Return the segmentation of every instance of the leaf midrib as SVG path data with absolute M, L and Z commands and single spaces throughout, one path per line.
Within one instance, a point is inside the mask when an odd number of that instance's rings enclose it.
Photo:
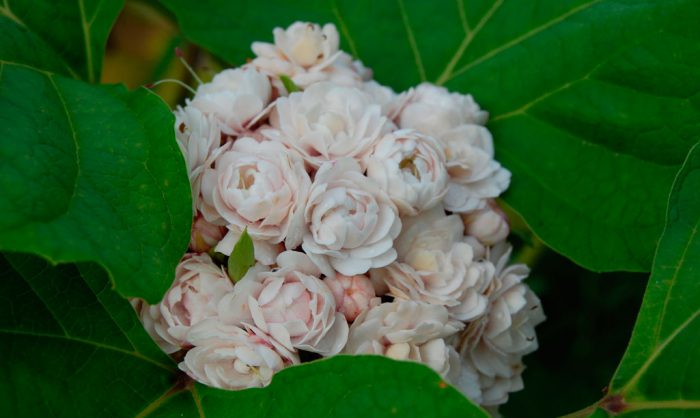
M 86 62 L 88 78 L 88 82 L 95 83 L 94 65 L 92 55 L 92 50 L 90 41 L 91 37 L 90 30 L 92 22 L 87 21 L 85 13 L 84 0 L 78 0 L 79 9 L 83 33 L 85 52 L 86 50 Z M 99 5 L 98 8 L 99 11 Z
M 13 13 L 9 5 L 7 0 L 3 0 L 3 5 L 0 9 L 0 13 L 5 16 L 12 20 L 20 26 L 26 28 L 26 24 Z
M 469 30 L 469 26 L 466 20 L 466 16 L 464 13 L 463 6 L 459 7 L 460 17 L 465 28 L 465 36 L 454 55 L 434 84 L 441 85 L 449 80 L 455 67 L 473 40 L 504 2 L 504 0 L 496 0 L 491 7 L 478 22 L 473 30 Z M 458 0 L 458 5 L 462 5 L 461 1 Z
M 505 43 L 500 46 L 495 48 L 466 64 L 456 71 L 452 71 L 444 75 L 444 82 L 449 81 L 464 73 L 474 67 L 509 49 L 551 27 L 563 22 L 569 18 L 599 3 L 604 0 L 594 0 L 580 5 L 536 27 Z
M 677 282 L 679 273 L 685 264 L 687 253 L 694 240 L 700 225 L 700 218 L 695 225 L 684 249 L 681 258 L 677 264 L 668 288 L 661 313 L 656 325 L 655 334 L 655 344 L 653 350 L 647 359 L 637 371 L 618 392 L 625 394 L 630 392 L 635 389 L 640 379 L 644 376 L 646 372 L 672 341 L 700 315 L 700 307 L 696 310 L 683 322 L 670 333 L 663 341 L 659 343 L 660 334 L 666 314 L 668 310 L 668 305 L 673 288 Z
M 111 345 L 72 336 L 67 334 L 63 335 L 25 331 L 9 329 L 0 329 L 0 333 L 23 336 L 42 338 L 57 339 L 69 341 L 85 345 L 93 346 L 97 348 L 116 352 L 136 358 L 154 365 L 169 372 L 174 372 L 177 370 L 170 365 L 167 365 L 143 355 L 137 351 L 131 351 Z M 58 325 L 63 328 L 61 324 Z

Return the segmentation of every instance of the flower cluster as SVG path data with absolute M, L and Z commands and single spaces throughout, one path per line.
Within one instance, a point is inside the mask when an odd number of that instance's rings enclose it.
M 182 351 L 181 369 L 200 382 L 222 388 L 237 389 L 267 385 L 275 372 L 300 362 L 300 351 L 328 357 L 337 354 L 375 354 L 427 364 L 477 403 L 492 407 L 506 402 L 509 393 L 521 388 L 522 357 L 538 348 L 534 327 L 544 319 L 539 300 L 523 281 L 529 272 L 525 265 L 509 265 L 508 220 L 494 200 L 509 186 L 510 173 L 494 159 L 493 138 L 485 126 L 488 116 L 472 98 L 425 82 L 400 94 L 371 80 L 371 72 L 340 49 L 336 27 L 296 22 L 287 29 L 274 29 L 274 43 L 253 43 L 255 58 L 240 68 L 226 69 L 198 88 L 193 98 L 176 111 L 175 134 L 186 160 L 192 188 L 193 220 L 190 248 L 177 270 L 175 281 L 161 303 L 153 306 L 133 301 L 148 331 L 167 354 Z M 256 264 L 234 285 L 219 259 L 230 253 L 245 229 L 253 240 Z

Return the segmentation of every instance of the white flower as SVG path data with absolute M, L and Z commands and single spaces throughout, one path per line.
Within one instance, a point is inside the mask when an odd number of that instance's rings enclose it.
M 467 214 L 462 216 L 467 234 L 476 238 L 485 245 L 491 246 L 506 239 L 510 231 L 508 220 L 506 215 L 494 201 L 489 201 L 486 208 Z
M 273 85 L 285 95 L 286 90 L 278 77 L 282 75 L 288 76 L 301 89 L 322 81 L 332 81 L 337 84 L 352 85 L 361 83 L 363 75 L 353 64 L 352 60 L 347 54 L 339 50 L 339 37 L 336 27 L 332 24 L 327 24 L 321 27 L 317 24 L 301 22 L 295 22 L 286 29 L 278 28 L 273 29 L 274 44 L 259 42 L 252 43 L 252 50 L 257 56 L 250 64 L 273 78 Z
M 272 266 L 276 261 L 279 254 L 284 251 L 284 246 L 282 243 L 274 244 L 269 241 L 266 241 L 251 237 L 253 243 L 255 260 L 259 263 L 265 266 Z M 226 234 L 216 246 L 215 251 L 222 254 L 229 255 L 232 253 L 233 249 L 238 242 L 242 234 L 242 232 L 236 228 L 232 228 L 227 230 Z
M 453 319 L 464 321 L 474 320 L 486 312 L 488 301 L 486 294 L 493 279 L 495 269 L 490 262 L 473 262 L 471 246 L 462 242 L 456 242 L 448 252 L 419 249 L 409 253 L 405 263 L 394 263 L 382 269 L 372 271 L 372 276 L 383 279 L 389 288 L 389 294 L 398 299 L 422 301 L 445 306 Z
M 487 247 L 482 244 L 478 239 L 472 236 L 463 236 L 463 241 L 471 246 L 473 251 L 473 256 L 474 260 L 479 261 L 483 260 L 488 258 L 489 254 L 487 252 Z
M 311 86 L 303 92 L 292 93 L 289 97 L 282 97 L 277 100 L 275 108 L 270 117 L 270 123 L 273 128 L 262 131 L 264 135 L 272 140 L 281 142 L 298 154 L 312 167 L 318 167 L 324 162 L 345 157 L 351 157 L 359 160 L 363 167 L 373 145 L 386 133 L 391 129 L 392 125 L 381 113 L 381 107 L 372 101 L 371 97 L 357 88 L 339 86 L 325 81 Z
M 242 230 L 247 227 L 251 237 L 276 243 L 284 241 L 288 248 L 294 248 L 300 244 L 303 233 L 304 220 L 303 210 L 311 183 L 302 161 L 293 155 L 280 144 L 272 142 L 258 142 L 251 138 L 241 138 L 234 142 L 232 149 L 220 155 L 215 162 L 215 168 L 206 170 L 202 186 L 203 199 L 209 208 L 214 207 L 215 215 L 209 209 L 203 213 L 215 222 L 217 217 L 226 221 L 230 229 Z
M 456 215 L 446 215 L 440 206 L 419 215 L 405 220 L 404 230 L 395 243 L 399 254 L 399 261 L 384 268 L 373 270 L 371 274 L 373 280 L 382 280 L 387 284 L 391 295 L 399 299 L 422 301 L 445 306 L 453 318 L 463 321 L 470 321 L 484 314 L 488 304 L 487 294 L 495 273 L 495 266 L 487 261 L 479 262 L 475 261 L 472 246 L 465 242 L 461 234 L 463 226 L 460 218 Z
M 222 299 L 219 308 L 220 317 L 223 322 L 236 325 L 253 325 L 271 336 L 289 350 L 296 348 L 319 353 L 323 355 L 332 355 L 337 353 L 344 347 L 348 333 L 348 325 L 343 315 L 336 312 L 335 300 L 331 291 L 319 277 L 320 272 L 307 256 L 299 252 L 287 251 L 279 255 L 277 262 L 279 269 L 248 274 L 235 286 L 235 290 Z
M 545 318 L 538 298 L 522 280 L 526 277 L 529 271 L 525 265 L 514 265 L 504 268 L 504 262 L 511 253 L 508 249 L 497 263 L 499 269 L 491 290 L 491 301 L 487 315 L 469 324 L 459 337 L 457 345 L 463 359 L 472 369 L 478 373 L 483 399 L 482 403 L 486 405 L 500 404 L 507 400 L 508 392 L 522 388 L 521 373 L 523 369 L 521 358 L 537 349 L 535 326 L 542 322 Z
M 473 367 L 471 363 L 462 359 L 460 362 L 460 372 L 458 378 L 452 382 L 465 396 L 475 403 L 480 405 L 483 401 L 480 378 L 479 374 Z
M 176 268 L 176 279 L 159 304 L 148 308 L 142 307 L 142 320 L 146 328 L 166 352 L 170 353 L 191 345 L 187 338 L 187 334 L 191 327 L 208 318 L 213 318 L 217 316 L 217 306 L 222 296 L 233 289 L 232 283 L 222 268 L 216 266 L 207 254 L 187 254 Z
M 441 206 L 437 206 L 412 217 L 406 217 L 402 218 L 403 226 L 400 236 L 396 239 L 395 246 L 399 256 L 399 260 L 403 260 L 408 253 L 417 247 L 428 249 L 446 251 L 450 249 L 453 243 L 461 241 L 464 234 L 464 225 L 461 219 L 456 215 L 446 215 L 444 210 Z
M 522 373 L 524 366 L 518 356 L 512 356 L 508 359 L 511 361 L 512 375 L 508 377 L 494 376 L 488 376 L 480 373 L 475 370 L 472 362 L 468 359 L 461 359 L 461 370 L 459 376 L 453 383 L 471 400 L 489 410 L 493 408 L 506 403 L 508 399 L 509 393 L 521 390 L 524 388 L 522 377 Z M 499 416 L 492 413 L 491 416 Z
M 446 194 L 448 177 L 445 166 L 445 157 L 439 144 L 432 138 L 411 130 L 400 130 L 386 135 L 376 144 L 370 156 L 367 166 L 367 176 L 378 184 L 390 197 L 402 214 L 411 216 L 421 211 L 432 208 L 440 202 Z
M 397 95 L 391 88 L 384 86 L 373 80 L 363 82 L 361 89 L 371 96 L 374 102 L 380 105 L 382 110 L 382 114 L 392 121 L 396 120 L 406 104 L 410 101 L 412 90 L 407 91 Z
M 404 108 L 399 118 L 399 127 L 404 128 L 413 128 L 427 135 L 437 136 L 446 131 L 467 123 L 484 125 L 488 118 L 488 113 L 481 110 L 470 95 L 464 95 L 457 93 L 450 93 L 445 87 L 439 87 L 429 83 L 422 83 L 413 90 L 410 101 Z
M 197 253 L 205 253 L 218 244 L 222 239 L 226 230 L 221 226 L 210 223 L 198 212 L 193 221 L 191 231 L 191 237 L 189 247 L 190 250 Z
M 359 166 L 354 160 L 345 158 L 332 163 L 325 163 L 317 172 L 310 193 L 305 215 L 308 230 L 303 239 L 302 248 L 319 267 L 326 276 L 333 277 L 336 271 L 348 276 L 366 273 L 369 269 L 383 267 L 397 259 L 393 242 L 400 232 L 401 224 L 396 208 L 385 193 L 363 175 Z
M 445 132 L 437 137 L 443 148 L 447 159 L 447 170 L 450 177 L 447 194 L 444 201 L 446 209 L 455 212 L 468 212 L 486 207 L 488 200 L 499 196 L 509 186 L 511 174 L 494 159 L 493 139 L 488 130 L 480 125 L 463 125 Z
M 190 104 L 206 115 L 212 115 L 217 121 L 222 132 L 228 135 L 239 135 L 246 132 L 249 127 L 250 122 L 254 121 L 265 109 L 270 100 L 271 94 L 271 88 L 268 78 L 253 68 L 244 69 L 227 69 L 217 74 L 211 82 L 203 84 L 198 87 L 196 94 Z
M 160 304 L 150 305 L 140 298 L 131 298 L 130 301 L 147 333 L 161 349 L 163 351 L 168 354 L 175 353 L 181 349 L 179 341 L 175 341 L 171 338 L 163 328 L 163 319 L 160 310 Z M 160 334 L 167 335 L 169 340 L 174 341 L 173 343 L 166 341 Z
M 201 383 L 218 388 L 238 390 L 253 387 L 261 387 L 269 384 L 274 374 L 287 366 L 300 363 L 295 352 L 287 350 L 268 336 L 253 327 L 247 331 L 238 327 L 223 324 L 213 318 L 198 324 L 189 331 L 188 338 L 195 346 L 185 356 L 179 367 L 191 377 Z
M 209 115 L 205 115 L 193 106 L 187 106 L 183 108 L 179 106 L 174 113 L 176 118 L 175 126 L 176 140 L 187 164 L 188 172 L 192 192 L 193 210 L 196 213 L 196 205 L 200 195 L 201 179 L 203 171 L 221 151 L 221 132 L 215 119 Z
M 324 283 L 330 288 L 335 298 L 337 311 L 343 314 L 348 322 L 352 322 L 361 312 L 380 303 L 380 299 L 376 297 L 374 288 L 372 283 L 367 276 L 360 275 L 350 277 L 338 274 L 334 277 L 328 277 L 324 279 Z
M 396 301 L 389 303 L 384 303 L 361 313 L 350 328 L 350 335 L 344 353 L 353 354 L 378 354 L 401 360 L 410 360 L 424 363 L 446 378 L 453 379 L 459 372 L 458 358 L 452 347 L 446 345 L 443 339 L 456 333 L 463 325 L 449 320 L 447 310 L 442 306 L 410 301 Z

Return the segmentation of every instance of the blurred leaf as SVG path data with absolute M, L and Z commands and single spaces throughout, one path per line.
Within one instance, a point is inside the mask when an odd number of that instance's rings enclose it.
M 228 275 L 235 284 L 237 282 L 242 279 L 250 268 L 255 265 L 255 261 L 253 241 L 245 228 L 238 241 L 235 245 L 228 259 L 227 266 Z
M 95 261 L 107 270 L 118 292 L 125 296 L 141 296 L 153 303 L 159 300 L 172 282 L 176 265 L 188 246 L 191 217 L 190 191 L 184 161 L 174 138 L 174 117 L 158 97 L 143 89 L 130 92 L 119 86 L 96 86 L 18 65 L 3 64 L 0 70 L 0 153 L 7 164 L 0 165 L 0 205 L 3 215 L 0 219 L 0 250 L 35 253 L 54 263 Z
M 253 40 L 270 40 L 272 28 L 297 21 L 335 22 L 344 40 L 344 47 L 374 69 L 378 81 L 402 90 L 425 79 L 448 85 L 450 89 L 473 93 L 477 101 L 493 115 L 489 126 L 496 140 L 497 158 L 514 173 L 512 187 L 504 198 L 549 246 L 588 268 L 599 271 L 626 270 L 647 272 L 664 222 L 665 202 L 675 174 L 693 141 L 700 135 L 700 106 L 697 93 L 700 89 L 700 11 L 696 0 L 540 0 L 525 2 L 498 0 L 372 2 L 368 0 L 315 0 L 306 2 L 205 0 L 195 3 L 184 0 L 162 0 L 176 15 L 185 34 L 236 66 L 252 55 L 250 45 Z
M 59 8 L 54 0 L 5 0 L 0 9 L 0 61 L 25 65 L 92 82 L 99 82 L 105 47 L 110 30 L 123 5 L 123 0 L 62 0 Z

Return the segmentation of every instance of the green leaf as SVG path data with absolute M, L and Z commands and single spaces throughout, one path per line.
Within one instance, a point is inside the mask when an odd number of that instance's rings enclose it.
M 253 241 L 245 228 L 238 241 L 235 245 L 228 259 L 227 266 L 228 274 L 231 280 L 235 283 L 242 279 L 250 268 L 255 265 L 255 261 Z
M 631 340 L 626 353 L 610 385 L 611 394 L 622 396 L 630 411 L 652 409 L 672 410 L 676 409 L 687 410 L 685 416 L 700 416 L 700 284 L 700 234 L 700 144 L 693 148 L 677 177 L 670 197 L 666 227 L 655 258 L 652 274 Z
M 26 255 L 13 255 L 6 259 L 0 254 L 0 296 L 0 333 L 3 342 L 0 346 L 0 362 L 3 376 L 0 380 L 0 415 L 7 417 L 131 417 L 179 383 L 175 379 L 176 366 L 153 342 L 145 332 L 129 303 L 109 288 L 109 281 L 103 270 L 93 264 L 51 266 L 41 259 Z
M 472 404 L 431 370 L 422 365 L 373 356 L 337 357 L 287 369 L 276 375 L 270 387 L 235 392 L 212 389 L 192 382 L 176 368 L 174 363 L 156 347 L 140 325 L 132 307 L 109 287 L 109 282 L 103 270 L 94 264 L 64 265 L 53 267 L 33 256 L 13 255 L 6 259 L 0 254 L 0 294 L 3 299 L 0 304 L 0 354 L 3 376 L 0 380 L 0 415 L 10 417 L 36 416 L 69 417 L 170 417 L 224 417 L 235 411 L 237 417 L 273 417 L 356 416 L 381 417 L 391 415 L 411 417 L 442 416 L 487 417 L 485 413 Z
M 237 392 L 228 392 L 197 385 L 203 409 L 208 416 L 219 417 L 234 409 L 239 417 L 334 417 L 444 417 L 487 418 L 487 414 L 472 404 L 454 388 L 446 383 L 430 369 L 417 363 L 401 362 L 378 356 L 336 356 L 283 370 L 275 376 L 270 386 L 264 389 L 253 389 Z
M 270 40 L 273 27 L 285 27 L 296 20 L 335 22 L 344 39 L 343 46 L 375 70 L 376 80 L 402 90 L 425 79 L 447 85 L 450 89 L 471 93 L 492 116 L 489 126 L 494 135 L 498 159 L 514 174 L 511 188 L 504 198 L 548 245 L 589 269 L 648 271 L 664 221 L 665 203 L 674 177 L 688 150 L 700 135 L 700 24 L 700 11 L 695 0 L 537 0 L 525 2 L 500 0 L 422 1 L 319 0 L 304 2 L 203 0 L 195 4 L 185 0 L 163 0 L 176 15 L 185 34 L 236 66 L 252 55 L 249 44 L 255 40 Z
M 296 92 L 300 91 L 299 87 L 297 86 L 289 76 L 285 75 L 282 75 L 279 77 L 288 93 Z
M 106 43 L 112 26 L 124 4 L 124 0 L 62 0 L 59 7 L 53 0 L 5 0 L 0 10 L 0 60 L 33 67 L 94 82 L 99 82 Z
M 700 287 L 698 283 L 700 276 L 700 192 L 700 143 L 690 152 L 675 181 L 669 201 L 666 227 L 657 250 L 651 275 L 639 315 L 626 352 L 609 386 L 609 394 L 597 405 L 611 413 L 621 413 L 626 416 L 663 417 L 673 416 L 700 417 Z
M 172 282 L 176 265 L 187 247 L 191 217 L 190 191 L 183 159 L 174 139 L 174 118 L 165 105 L 157 96 L 143 89 L 130 92 L 119 86 L 97 86 L 20 66 L 0 63 L 0 154 L 4 163 L 0 167 L 0 212 L 0 250 L 35 253 L 54 263 L 95 261 L 106 269 L 116 288 L 124 296 L 141 296 L 152 302 L 158 301 Z

